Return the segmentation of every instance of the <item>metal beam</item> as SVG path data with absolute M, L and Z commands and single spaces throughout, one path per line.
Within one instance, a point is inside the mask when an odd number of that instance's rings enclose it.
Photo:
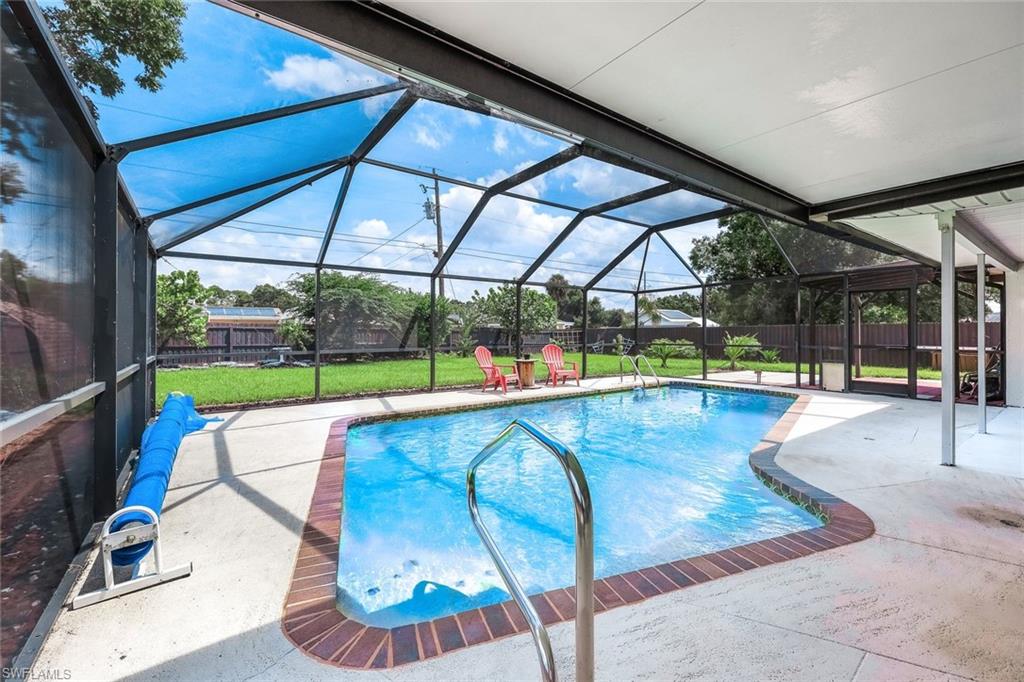
M 528 167 L 496 183 L 487 189 L 474 206 L 466 220 L 451 241 L 448 247 L 438 260 L 437 264 L 431 275 L 437 277 L 443 274 L 444 269 L 478 218 L 492 198 L 510 189 L 541 175 L 578 157 L 582 151 L 578 144 L 565 149 L 538 163 Z
M 957 211 L 953 218 L 955 232 L 971 243 L 975 248 L 1009 270 L 1016 272 L 1021 268 L 1022 262 L 1007 251 L 984 232 L 970 213 L 965 211 Z
M 963 173 L 812 205 L 809 209 L 811 216 L 826 215 L 830 221 L 888 212 L 1010 189 L 1024 186 L 1024 161 Z
M 111 146 L 120 155 L 238 128 L 333 106 L 357 101 L 404 89 L 408 86 L 400 81 L 371 88 L 251 114 L 239 116 L 159 134 L 117 143 Z
M 728 207 L 707 212 L 654 225 L 651 229 L 657 231 L 663 231 L 707 221 L 714 220 L 729 216 L 741 212 L 740 210 L 732 207 Z
M 93 334 L 94 360 L 94 380 L 103 383 L 106 389 L 95 398 L 93 449 L 94 484 L 93 511 L 95 518 L 102 518 L 114 511 L 116 505 L 117 459 L 117 374 L 118 290 L 120 285 L 118 273 L 118 173 L 116 160 L 108 159 L 101 162 L 95 174 L 95 197 L 94 220 L 95 231 L 94 286 L 93 296 L 95 305 Z
M 641 234 L 637 237 L 622 251 L 614 258 L 586 284 L 584 285 L 584 289 L 593 289 L 598 282 L 602 279 L 646 240 L 650 237 L 650 231 Z M 632 291 L 628 293 L 636 293 Z
M 842 222 L 811 221 L 805 228 L 825 235 L 884 253 L 908 259 L 938 269 L 940 266 L 939 262 L 872 234 L 859 229 L 855 226 Z
M 987 340 L 986 335 L 986 308 L 985 304 L 986 284 L 986 253 L 978 253 L 977 258 L 976 286 L 977 320 L 977 396 L 978 416 L 977 429 L 978 433 L 983 434 L 987 432 L 987 411 L 986 406 L 987 398 L 986 373 L 987 368 L 986 353 Z
M 148 225 L 163 218 L 239 195 L 248 192 L 332 166 L 349 164 L 350 155 L 324 161 L 301 169 L 279 175 L 230 190 L 149 215 L 143 218 L 143 222 Z
M 726 197 L 732 203 L 746 206 L 803 225 L 808 218 L 806 203 L 758 179 L 537 76 L 380 3 L 289 2 L 280 0 L 216 0 L 219 4 L 299 34 L 395 73 L 435 85 L 446 84 L 460 93 L 467 93 L 498 109 L 574 133 L 596 147 L 603 148 L 643 164 L 652 173 L 664 173 L 703 191 Z
M 380 141 L 401 119 L 418 99 L 407 90 L 373 128 L 356 148 L 351 157 L 351 161 L 339 190 L 318 255 L 317 263 L 322 265 L 325 259 L 339 219 L 356 167 Z
M 694 269 L 690 265 L 667 239 L 661 231 L 656 233 L 659 238 L 671 252 L 687 270 L 691 275 L 699 284 L 703 284 L 702 278 L 698 276 Z
M 157 251 L 159 256 L 171 249 L 241 216 L 256 210 L 305 186 L 310 185 L 343 167 L 339 165 L 334 165 L 314 175 L 289 186 L 244 208 L 234 212 L 225 217 L 212 222 L 189 230 L 159 247 Z
M 938 226 L 940 234 L 940 247 L 942 267 L 941 274 L 941 305 L 940 309 L 941 329 L 941 464 L 953 467 L 956 463 L 955 420 L 955 406 L 958 389 L 958 378 L 956 368 L 956 305 L 955 232 L 953 222 L 953 212 L 943 212 L 938 215 Z
M 640 269 L 637 281 L 636 291 L 639 293 L 641 286 L 649 252 L 651 235 L 649 233 L 645 246 Z

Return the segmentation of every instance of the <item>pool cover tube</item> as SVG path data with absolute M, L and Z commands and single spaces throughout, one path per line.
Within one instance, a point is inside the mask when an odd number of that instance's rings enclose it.
M 146 428 L 142 436 L 138 462 L 131 486 L 124 501 L 124 507 L 137 505 L 150 508 L 159 518 L 178 449 L 185 435 L 201 429 L 210 421 L 220 421 L 220 418 L 203 418 L 195 411 L 193 397 L 174 392 L 166 398 L 158 419 Z M 114 550 L 111 554 L 113 564 L 123 566 L 137 563 L 151 550 L 152 541 Z M 143 513 L 131 512 L 120 517 L 111 525 L 111 533 L 121 530 L 130 525 L 150 523 L 150 519 Z

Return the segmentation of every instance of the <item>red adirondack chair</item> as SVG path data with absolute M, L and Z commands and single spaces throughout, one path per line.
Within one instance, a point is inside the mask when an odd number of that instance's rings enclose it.
M 577 362 L 571 362 L 571 368 L 566 368 L 565 365 L 562 348 L 554 344 L 550 344 L 542 347 L 542 354 L 544 362 L 548 370 L 548 382 L 554 386 L 558 386 L 558 380 L 561 379 L 563 384 L 570 378 L 575 378 L 578 387 L 580 380 Z
M 482 346 L 478 346 L 475 350 L 475 356 L 479 366 L 484 375 L 484 382 L 481 390 L 486 392 L 486 388 L 491 385 L 495 385 L 495 391 L 499 386 L 505 394 L 506 392 L 508 383 L 514 383 L 521 389 L 518 376 L 515 372 L 515 367 L 511 365 L 497 365 L 492 362 L 492 354 L 488 349 Z M 502 373 L 502 368 L 510 368 L 514 371 L 509 374 Z

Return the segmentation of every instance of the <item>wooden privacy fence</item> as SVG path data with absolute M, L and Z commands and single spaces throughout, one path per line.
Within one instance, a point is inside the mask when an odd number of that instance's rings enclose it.
M 223 361 L 251 363 L 276 355 L 274 348 L 286 346 L 274 327 L 211 327 L 207 329 L 207 347 L 201 348 L 173 342 L 161 351 L 161 355 L 173 355 L 179 364 L 204 364 Z M 795 362 L 795 327 L 791 325 L 733 325 L 707 328 L 708 357 L 715 359 L 724 358 L 725 335 L 755 335 L 763 348 L 777 348 L 784 362 Z M 356 331 L 352 348 L 333 348 L 326 342 L 322 351 L 325 361 L 335 355 L 365 354 L 376 357 L 409 357 L 426 353 L 427 349 L 418 346 L 414 333 L 404 344 L 389 330 L 370 329 Z M 817 361 L 841 361 L 845 330 L 838 324 L 815 325 L 812 339 L 810 325 L 800 327 L 804 361 L 809 360 L 812 347 L 817 349 Z M 866 346 L 906 346 L 909 342 L 906 324 L 862 324 L 859 344 Z M 582 329 L 550 330 L 524 335 L 523 348 L 525 352 L 536 353 L 553 338 L 570 350 L 578 351 L 582 342 Z M 686 340 L 701 348 L 702 332 L 701 327 L 640 327 L 639 342 L 643 348 L 656 339 Z M 918 364 L 931 364 L 931 350 L 941 346 L 940 322 L 918 323 Z M 861 353 L 864 364 L 894 367 L 907 366 L 906 350 L 865 348 Z M 586 343 L 592 346 L 603 341 L 603 352 L 612 352 L 616 336 L 621 334 L 624 339 L 633 339 L 634 327 L 588 329 Z M 502 328 L 482 327 L 473 331 L 475 342 L 503 353 L 507 352 L 509 335 Z M 959 344 L 961 348 L 974 348 L 977 343 L 977 328 L 974 322 L 960 322 L 959 327 Z M 987 346 L 992 347 L 999 344 L 1000 325 L 990 321 L 986 324 Z M 439 340 L 438 351 L 447 352 L 457 344 L 459 333 L 454 331 L 447 339 Z

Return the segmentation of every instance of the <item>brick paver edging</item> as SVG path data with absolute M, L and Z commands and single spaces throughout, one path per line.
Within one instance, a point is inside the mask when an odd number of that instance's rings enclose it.
M 359 669 L 387 668 L 432 658 L 450 651 L 528 631 L 526 621 L 512 600 L 429 621 L 387 629 L 363 624 L 339 611 L 336 594 L 347 429 L 355 424 L 395 419 L 393 413 L 343 418 L 332 422 L 282 617 L 284 635 L 307 655 L 334 666 Z M 826 521 L 823 526 L 601 579 L 594 580 L 595 610 L 599 612 L 740 572 L 785 561 L 866 539 L 874 533 L 874 523 L 858 508 L 793 476 L 775 463 L 775 455 L 811 398 L 800 395 L 751 453 L 748 462 L 755 473 L 768 487 Z M 573 586 L 532 596 L 531 601 L 545 624 L 571 620 L 576 612 Z M 452 411 L 451 407 L 398 415 L 407 418 Z

